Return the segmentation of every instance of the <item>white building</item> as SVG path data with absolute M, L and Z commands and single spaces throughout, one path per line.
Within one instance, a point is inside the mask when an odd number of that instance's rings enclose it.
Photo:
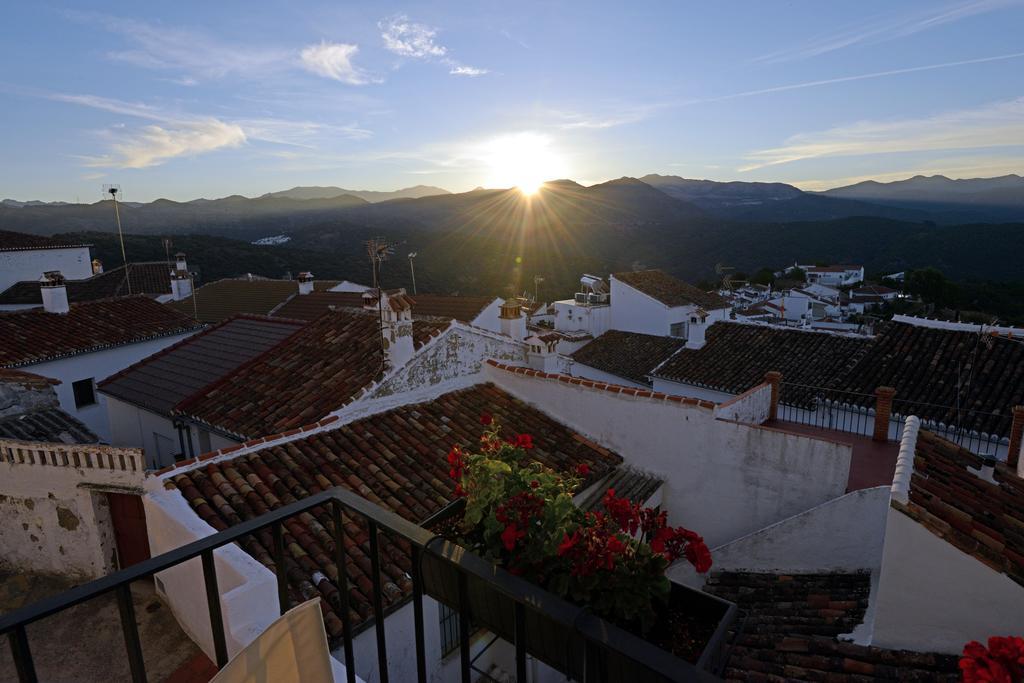
M 572 299 L 559 300 L 552 303 L 554 328 L 557 331 L 583 336 L 598 337 L 611 327 L 612 313 L 609 293 L 607 285 L 599 276 L 585 275 L 581 279 L 581 291 L 576 293 Z
M 688 345 L 698 349 L 703 344 L 705 333 L 708 327 L 717 321 L 729 319 L 731 305 L 717 294 L 706 292 L 674 278 L 659 270 L 640 271 L 615 273 L 611 277 L 611 329 L 661 336 L 669 336 L 686 339 Z
M 820 284 L 832 287 L 840 287 L 851 286 L 864 281 L 864 267 L 860 265 L 833 265 L 827 266 L 803 265 L 799 268 L 805 271 L 807 284 Z
M 76 280 L 90 277 L 93 273 L 89 244 L 78 244 L 53 238 L 0 230 L 0 293 L 20 281 L 38 281 L 45 271 L 61 271 L 66 278 Z
M 195 333 L 203 325 L 145 296 L 124 297 L 69 305 L 60 273 L 50 273 L 42 288 L 44 307 L 0 313 L 0 368 L 19 368 L 60 381 L 57 392 L 63 409 L 85 424 L 105 442 L 111 438 L 105 397 L 96 391 L 97 383 L 140 360 Z

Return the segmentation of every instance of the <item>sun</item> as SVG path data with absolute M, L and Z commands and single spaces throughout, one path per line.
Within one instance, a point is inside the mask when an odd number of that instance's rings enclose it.
M 527 196 L 535 194 L 546 181 L 568 176 L 564 160 L 554 147 L 550 138 L 544 135 L 528 132 L 500 136 L 484 143 L 481 156 L 486 163 L 488 175 L 485 186 L 499 188 L 514 187 Z

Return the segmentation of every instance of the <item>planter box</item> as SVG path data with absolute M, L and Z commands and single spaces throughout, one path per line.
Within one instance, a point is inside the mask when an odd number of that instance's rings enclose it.
M 526 652 L 574 680 L 584 680 L 587 664 L 601 673 L 595 680 L 615 682 L 710 679 L 724 668 L 728 633 L 735 625 L 738 610 L 734 604 L 706 593 L 673 582 L 667 612 L 685 614 L 699 622 L 710 635 L 695 662 L 686 661 L 644 639 L 497 567 L 445 538 L 437 538 L 429 544 L 422 562 L 424 593 L 454 609 L 459 610 L 459 575 L 465 575 L 469 611 L 473 624 L 485 628 L 510 643 L 515 643 L 515 604 L 524 602 Z M 422 526 L 435 527 L 460 514 L 464 500 L 455 502 Z M 588 654 L 586 644 L 588 640 L 601 644 Z

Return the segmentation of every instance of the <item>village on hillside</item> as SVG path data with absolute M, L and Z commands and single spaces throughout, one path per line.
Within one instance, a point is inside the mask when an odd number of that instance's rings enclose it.
M 891 306 L 914 297 L 902 290 L 903 272 L 868 282 L 863 265 L 791 265 L 765 285 L 726 277 L 717 288 L 703 289 L 655 269 L 583 274 L 572 297 L 545 302 L 528 295 L 459 296 L 298 274 L 293 280 L 248 276 L 200 283 L 194 274 L 205 254 L 169 254 L 167 261 L 102 264 L 85 244 L 3 230 L 0 245 L 0 627 L 12 644 L 0 654 L 0 676 L 33 680 L 77 681 L 76 671 L 109 669 L 111 680 L 205 681 L 230 662 L 279 652 L 282 622 L 296 630 L 310 613 L 322 622 L 328 666 L 309 681 L 592 681 L 687 680 L 956 681 L 966 643 L 1024 631 L 1024 329 L 892 313 Z M 494 527 L 470 528 L 499 481 L 522 483 L 510 499 L 492 499 Z M 86 624 L 98 647 L 66 657 L 54 645 Z M 576 596 L 596 596 L 605 581 L 621 596 L 583 610 Z M 77 589 L 39 594 L 48 585 Z

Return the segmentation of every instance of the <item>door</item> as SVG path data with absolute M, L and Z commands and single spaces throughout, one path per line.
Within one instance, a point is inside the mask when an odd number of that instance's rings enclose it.
M 107 493 L 116 542 L 119 568 L 123 569 L 150 558 L 150 551 L 144 510 L 141 497 L 137 495 L 114 493 Z

